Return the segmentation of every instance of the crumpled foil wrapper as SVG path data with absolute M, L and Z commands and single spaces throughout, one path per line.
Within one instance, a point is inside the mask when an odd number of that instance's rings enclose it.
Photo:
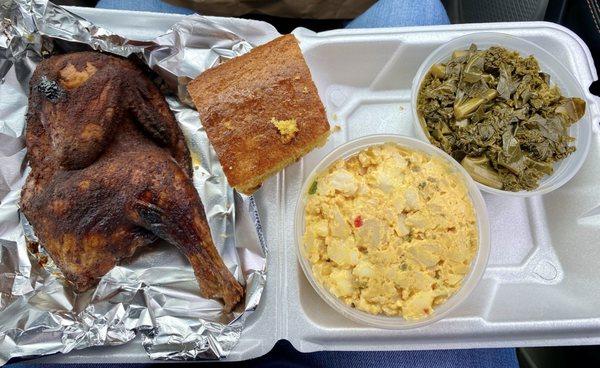
M 44 0 L 1 0 L 0 8 L 0 365 L 14 357 L 41 355 L 95 346 L 125 344 L 141 332 L 145 349 L 151 359 L 213 359 L 226 357 L 239 340 L 246 318 L 259 304 L 266 281 L 267 248 L 260 223 L 259 213 L 253 198 L 237 194 L 228 186 L 220 165 L 185 91 L 185 84 L 207 68 L 248 51 L 254 46 L 268 41 L 279 35 L 273 27 L 262 22 L 225 18 L 209 18 L 193 15 L 176 24 L 167 32 L 151 41 L 130 40 L 93 24 L 62 8 Z M 20 189 L 28 172 L 23 138 L 29 79 L 38 62 L 47 54 L 90 48 L 123 56 L 139 58 L 159 75 L 173 95 L 166 97 L 188 141 L 194 167 L 193 181 L 203 201 L 214 241 L 225 263 L 246 289 L 246 302 L 231 313 L 224 313 L 220 302 L 201 298 L 194 274 L 186 259 L 175 248 L 164 243 L 142 249 L 130 260 L 119 265 L 103 277 L 95 289 L 77 294 L 64 281 L 61 274 L 42 248 L 34 249 L 29 243 L 36 240 L 33 231 L 19 211 Z

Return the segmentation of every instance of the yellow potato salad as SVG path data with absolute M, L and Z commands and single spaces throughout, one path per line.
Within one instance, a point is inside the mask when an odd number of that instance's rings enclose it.
M 305 228 L 302 251 L 310 262 L 315 279 L 334 295 L 350 306 L 369 313 L 403 317 L 411 320 L 423 318 L 432 313 L 434 308 L 448 299 L 460 286 L 477 251 L 478 239 L 476 216 L 464 181 L 449 163 L 420 151 L 409 150 L 395 144 L 390 143 L 370 147 L 351 157 L 336 162 L 315 178 L 309 189 L 305 210 Z

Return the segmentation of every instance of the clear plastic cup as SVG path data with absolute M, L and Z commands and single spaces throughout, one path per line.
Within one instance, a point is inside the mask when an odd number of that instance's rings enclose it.
M 387 329 L 406 329 L 426 326 L 446 316 L 466 299 L 475 288 L 482 277 L 487 263 L 490 251 L 490 235 L 489 222 L 485 203 L 481 194 L 473 179 L 467 173 L 462 166 L 441 150 L 425 142 L 409 137 L 397 135 L 377 134 L 362 137 L 348 142 L 336 148 L 321 160 L 311 172 L 302 187 L 295 211 L 295 237 L 299 262 L 309 282 L 323 300 L 342 315 L 354 321 L 371 326 Z M 305 226 L 305 206 L 309 188 L 317 174 L 322 172 L 337 160 L 347 158 L 370 146 L 383 144 L 394 143 L 407 149 L 420 151 L 430 155 L 439 157 L 448 162 L 465 180 L 470 198 L 472 201 L 477 219 L 478 233 L 478 250 L 471 264 L 470 272 L 464 278 L 461 287 L 444 303 L 434 308 L 433 313 L 425 318 L 416 320 L 407 320 L 400 316 L 396 317 L 370 314 L 348 306 L 328 291 L 325 287 L 315 280 L 310 263 L 305 256 L 304 248 L 302 242 Z
M 524 57 L 532 55 L 536 58 L 542 71 L 550 75 L 550 82 L 556 84 L 564 96 L 581 98 L 585 100 L 585 94 L 580 84 L 572 74 L 555 56 L 533 43 L 511 35 L 491 32 L 483 32 L 470 34 L 456 38 L 438 48 L 422 63 L 413 80 L 411 101 L 414 120 L 415 131 L 419 139 L 429 142 L 417 111 L 417 99 L 421 82 L 428 72 L 432 65 L 448 61 L 453 51 L 468 49 L 473 42 L 480 49 L 486 49 L 492 46 L 498 46 L 517 51 Z M 516 192 L 501 190 L 478 183 L 477 184 L 483 191 L 496 194 L 525 197 L 549 193 L 568 182 L 580 169 L 589 151 L 591 140 L 591 120 L 589 112 L 590 101 L 586 101 L 587 105 L 586 111 L 582 119 L 570 127 L 569 134 L 575 138 L 574 144 L 576 151 L 554 165 L 554 173 L 541 179 L 539 187 L 534 190 Z

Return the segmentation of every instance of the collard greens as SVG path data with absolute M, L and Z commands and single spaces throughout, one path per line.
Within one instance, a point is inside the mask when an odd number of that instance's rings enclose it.
M 531 190 L 537 188 L 541 178 L 553 172 L 553 164 L 576 150 L 570 143 L 575 139 L 568 134 L 569 127 L 584 115 L 586 104 L 584 100 L 575 97 L 569 98 L 562 96 L 558 87 L 550 84 L 550 76 L 541 71 L 537 61 L 533 56 L 521 57 L 517 52 L 498 47 L 480 50 L 474 44 L 467 50 L 456 50 L 447 63 L 433 65 L 421 84 L 417 104 L 420 121 L 430 141 L 448 153 L 461 163 L 474 179 L 487 186 L 510 191 Z

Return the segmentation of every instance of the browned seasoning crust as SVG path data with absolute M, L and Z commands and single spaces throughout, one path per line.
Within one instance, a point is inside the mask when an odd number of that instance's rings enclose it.
M 217 154 L 230 185 L 243 193 L 250 194 L 256 190 L 265 179 L 301 157 L 317 146 L 324 144 L 329 134 L 329 124 L 321 101 L 307 65 L 302 55 L 296 39 L 293 35 L 285 35 L 254 49 L 250 52 L 206 71 L 188 85 L 188 90 L 199 112 L 202 123 Z M 273 122 L 294 119 L 298 130 L 290 135 L 283 135 Z
M 177 247 L 190 260 L 204 297 L 223 299 L 228 311 L 243 298 L 243 289 L 227 269 L 214 246 L 201 201 L 191 181 L 191 159 L 182 133 L 164 99 L 154 84 L 131 61 L 93 52 L 83 52 L 50 57 L 39 64 L 31 80 L 26 136 L 29 160 L 32 170 L 22 191 L 21 209 L 33 226 L 40 241 L 67 279 L 80 291 L 88 289 L 121 260 L 131 256 L 140 247 L 154 243 L 159 238 L 165 239 Z

